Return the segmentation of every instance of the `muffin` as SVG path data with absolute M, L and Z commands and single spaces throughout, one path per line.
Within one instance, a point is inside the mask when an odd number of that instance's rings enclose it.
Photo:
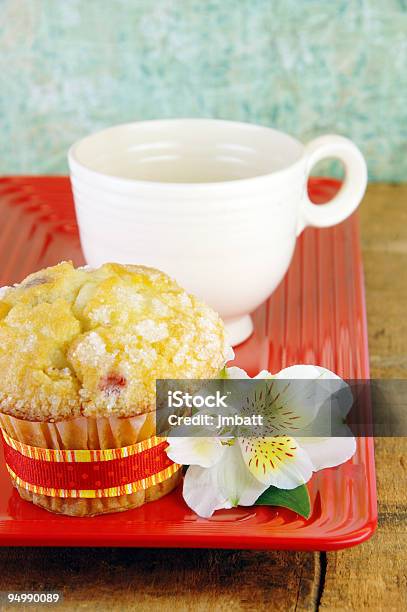
M 67 461 L 65 451 L 79 451 L 78 462 L 85 461 L 89 454 L 80 455 L 82 451 L 95 451 L 91 459 L 104 469 L 105 450 L 118 449 L 123 457 L 136 452 L 132 446 L 136 444 L 138 450 L 154 448 L 163 461 L 163 439 L 155 438 L 155 379 L 187 379 L 216 378 L 225 363 L 226 354 L 224 325 L 217 314 L 193 296 L 188 294 L 166 275 L 158 270 L 136 265 L 105 264 L 98 269 L 74 268 L 71 262 L 63 262 L 30 275 L 20 284 L 1 290 L 0 311 L 0 423 L 10 450 L 29 458 L 34 451 L 26 446 L 36 448 L 41 458 L 41 449 L 48 449 L 56 462 Z M 129 484 L 97 488 L 102 481 L 92 479 L 93 487 L 70 490 L 63 474 L 64 487 L 56 489 L 54 481 L 33 487 L 9 468 L 11 477 L 21 497 L 52 511 L 77 516 L 88 516 L 134 508 L 164 495 L 175 487 L 181 476 L 180 467 L 167 459 L 159 477 L 147 478 L 129 488 Z

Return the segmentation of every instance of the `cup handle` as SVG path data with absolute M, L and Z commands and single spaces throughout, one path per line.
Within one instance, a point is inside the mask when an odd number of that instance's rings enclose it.
M 363 155 L 353 142 L 346 138 L 338 135 L 325 135 L 311 141 L 305 148 L 304 155 L 306 162 L 306 175 L 308 180 L 312 167 L 318 162 L 326 158 L 336 158 L 343 162 L 345 169 L 345 177 L 340 191 L 329 203 L 322 205 L 315 205 L 309 198 L 306 191 L 299 213 L 298 236 L 306 226 L 328 227 L 339 223 L 348 217 L 358 206 L 364 194 L 367 183 L 367 168 Z

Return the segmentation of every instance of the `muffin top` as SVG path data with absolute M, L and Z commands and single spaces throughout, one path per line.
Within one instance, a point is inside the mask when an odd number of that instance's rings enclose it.
M 155 379 L 215 378 L 225 363 L 225 335 L 223 323 L 215 311 L 182 289 L 165 274 L 155 269 L 133 265 L 105 264 L 98 269 L 74 268 L 71 262 L 64 262 L 32 274 L 20 284 L 2 290 L 0 306 L 0 408 L 2 412 L 24 419 L 38 421 L 53 421 L 80 416 L 132 416 L 155 409 Z

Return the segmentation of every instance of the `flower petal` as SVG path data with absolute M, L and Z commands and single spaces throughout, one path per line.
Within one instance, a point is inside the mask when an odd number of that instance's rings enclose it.
M 296 430 L 302 429 L 319 420 L 319 412 L 322 407 L 329 415 L 334 406 L 339 405 L 343 416 L 347 414 L 353 402 L 353 397 L 349 387 L 341 378 L 326 368 L 312 365 L 295 365 L 284 369 L 275 375 L 275 380 L 279 380 L 281 384 L 285 384 L 284 388 L 279 397 L 280 403 L 288 409 L 279 413 L 282 417 L 288 410 L 295 415 L 296 423 L 292 429 L 288 426 L 289 418 L 285 422 L 281 420 L 281 424 L 285 426 L 285 432 L 289 435 L 294 433 L 297 439 Z
M 250 378 L 246 371 L 241 368 L 234 366 L 230 367 L 227 367 L 226 370 L 227 378 L 230 379 L 248 379 Z
M 348 437 L 353 435 L 350 429 L 345 423 L 345 417 L 343 413 L 344 404 L 341 408 L 342 401 L 334 397 L 331 397 L 320 409 L 316 418 L 310 423 L 295 435 L 297 440 L 310 438 L 321 439 L 332 437 Z M 344 391 L 347 395 L 347 390 Z
M 185 501 L 190 508 L 200 516 L 207 518 L 211 516 L 215 510 L 223 508 L 231 508 L 232 506 L 227 500 L 218 487 L 215 486 L 217 465 L 207 469 L 194 465 L 189 467 L 184 477 L 183 492 L 183 496 Z
M 297 381 L 273 379 L 270 383 L 260 381 L 256 384 L 244 387 L 242 391 L 245 395 L 245 399 L 241 401 L 242 411 L 251 415 L 258 414 L 262 416 L 262 424 L 259 428 L 257 433 L 264 436 L 271 437 L 279 435 L 285 435 L 292 436 L 312 422 L 318 414 L 320 403 L 316 396 L 320 395 L 316 384 L 305 381 Z
M 288 379 L 314 379 L 320 377 L 319 367 L 309 364 L 297 364 L 283 369 L 274 375 L 275 378 Z
M 226 349 L 225 350 L 225 362 L 233 361 L 235 357 L 235 353 L 233 349 L 230 345 L 227 345 Z
M 313 467 L 310 459 L 307 454 L 296 441 L 295 439 L 287 436 L 276 436 L 264 438 L 239 438 L 239 443 L 245 463 L 254 477 L 267 486 L 272 485 L 284 489 L 292 489 L 307 482 L 312 476 Z
M 226 367 L 226 373 L 228 379 L 249 379 L 251 378 L 244 369 L 240 368 L 236 366 Z M 270 372 L 266 370 L 261 370 L 253 379 L 266 379 L 273 378 L 273 376 Z
M 327 397 L 331 396 L 333 393 L 340 398 L 340 404 L 341 412 L 345 417 L 353 403 L 353 396 L 349 385 L 340 377 L 329 369 L 320 366 L 312 365 L 294 365 L 284 369 L 275 375 L 275 378 L 284 379 L 297 379 L 319 380 L 319 387 L 324 390 Z
M 354 401 L 353 395 L 349 384 L 336 374 L 328 369 L 318 366 L 313 366 L 319 373 L 318 381 L 332 381 L 327 383 L 327 389 L 335 394 L 337 401 L 336 403 L 344 417 L 349 413 Z
M 349 434 L 349 437 L 309 438 L 298 438 L 297 440 L 308 455 L 313 465 L 313 470 L 317 471 L 322 469 L 339 465 L 350 459 L 354 454 L 356 450 L 356 442 L 353 436 Z
M 251 506 L 268 487 L 268 485 L 260 482 L 250 473 L 244 461 L 239 444 L 236 441 L 234 445 L 228 446 L 222 461 L 213 468 L 217 470 L 217 482 L 224 495 L 232 506 L 242 505 L 245 506 Z
M 167 441 L 169 445 L 166 449 L 167 454 L 171 460 L 177 463 L 185 465 L 197 465 L 207 469 L 220 461 L 224 453 L 225 448 L 217 437 L 168 437 Z
M 266 370 L 262 370 L 253 378 L 256 379 L 272 379 L 273 377 L 273 376 L 270 372 Z
M 209 518 L 215 510 L 223 508 L 230 508 L 238 505 L 251 506 L 268 487 L 254 478 L 243 461 L 242 455 L 238 444 L 226 446 L 226 450 L 220 462 L 208 469 L 195 466 L 189 467 L 184 480 L 183 495 L 186 502 L 198 515 Z

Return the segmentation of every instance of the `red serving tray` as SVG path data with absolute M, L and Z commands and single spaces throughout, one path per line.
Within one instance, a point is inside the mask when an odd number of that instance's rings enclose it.
M 313 515 L 307 520 L 286 509 L 267 507 L 240 508 L 216 512 L 210 520 L 197 517 L 184 503 L 180 488 L 164 498 L 135 510 L 93 518 L 74 518 L 54 515 L 21 499 L 11 485 L 1 454 L 0 459 L 0 545 L 122 546 L 332 550 L 358 544 L 371 536 L 377 524 L 376 492 L 373 439 L 359 437 L 355 456 L 348 463 L 316 473 L 309 484 Z M 255 334 L 236 350 L 236 363 L 253 374 L 264 367 L 274 372 L 293 363 L 314 363 L 330 368 L 347 379 L 369 378 L 368 352 L 362 266 L 357 215 L 353 215 L 349 220 L 333 228 L 321 230 L 307 229 L 299 239 L 293 261 L 284 280 L 269 300 L 255 312 Z M 1 261 L 0 286 L 20 281 L 30 272 L 71 258 L 76 265 L 84 263 L 78 236 L 69 181 L 67 177 L 7 177 L 0 180 L 0 253 Z M 331 179 L 310 179 L 311 198 L 318 202 L 327 201 L 338 189 L 340 183 Z

